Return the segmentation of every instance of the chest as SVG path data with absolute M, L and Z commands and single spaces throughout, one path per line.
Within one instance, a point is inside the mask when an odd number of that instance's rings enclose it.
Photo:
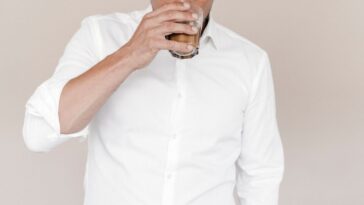
M 247 75 L 243 64 L 239 64 L 238 56 L 229 53 L 203 52 L 191 59 L 177 59 L 172 57 L 168 51 L 164 50 L 159 52 L 152 62 L 147 66 L 131 73 L 101 108 L 96 117 L 106 130 L 115 129 L 121 133 L 126 132 L 158 134 L 168 134 L 171 130 L 180 129 L 188 133 L 198 133 L 204 135 L 211 133 L 224 135 L 241 125 L 248 94 L 247 89 Z

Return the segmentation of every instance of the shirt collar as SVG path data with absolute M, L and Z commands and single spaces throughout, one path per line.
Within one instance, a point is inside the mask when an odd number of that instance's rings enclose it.
M 202 43 L 206 43 L 210 40 L 212 43 L 214 48 L 217 49 L 219 48 L 221 44 L 220 43 L 218 33 L 216 28 L 217 24 L 217 23 L 214 19 L 211 13 L 209 15 L 209 20 L 201 37 L 200 42 Z M 153 9 L 151 3 L 149 2 L 146 8 L 142 10 L 140 10 L 139 15 L 139 16 L 141 19 L 144 15 L 145 14 L 152 11 Z

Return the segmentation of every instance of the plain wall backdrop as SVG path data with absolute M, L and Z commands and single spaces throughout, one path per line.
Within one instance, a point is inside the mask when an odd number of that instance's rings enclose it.
M 252 41 L 266 50 L 270 56 L 275 84 L 278 120 L 284 147 L 286 162 L 286 170 L 280 193 L 280 205 L 364 205 L 364 199 L 364 69 L 364 0 L 278 0 L 272 1 L 256 0 L 252 1 L 236 0 L 227 1 L 215 0 L 212 13 L 217 21 Z M 67 142 L 48 153 L 34 153 L 27 150 L 22 139 L 22 129 L 25 103 L 37 86 L 52 74 L 67 42 L 80 25 L 81 18 L 89 15 L 113 12 L 123 12 L 145 8 L 149 0 L 60 0 L 56 1 L 40 0 L 23 1 L 17 0 L 0 0 L 0 161 L 0 205 L 81 205 L 83 201 L 83 189 L 82 185 L 87 147 L 86 143 L 75 140 Z

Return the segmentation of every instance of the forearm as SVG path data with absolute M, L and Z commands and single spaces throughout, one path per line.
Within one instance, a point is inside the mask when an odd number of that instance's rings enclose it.
M 72 133 L 80 130 L 87 125 L 95 114 L 112 94 L 127 77 L 130 74 L 135 70 L 129 57 L 127 48 L 122 48 L 111 54 L 82 74 L 70 80 L 64 87 L 60 96 L 59 109 L 60 130 L 62 134 Z

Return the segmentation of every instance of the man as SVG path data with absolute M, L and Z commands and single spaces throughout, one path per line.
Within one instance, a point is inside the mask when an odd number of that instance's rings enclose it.
M 88 139 L 88 155 L 84 181 L 85 195 L 84 205 L 234 205 L 234 187 L 241 205 L 276 205 L 278 201 L 279 185 L 282 179 L 284 168 L 283 151 L 276 118 L 274 88 L 269 58 L 264 50 L 215 21 L 211 15 L 212 0 L 181 1 L 153 0 L 146 9 L 123 13 L 87 16 L 68 44 L 52 76 L 41 84 L 26 103 L 23 137 L 28 148 L 36 152 L 47 152 L 58 145 L 72 138 Z M 165 35 L 172 33 L 196 33 L 192 27 L 178 22 L 195 20 L 194 15 L 188 10 L 192 3 L 204 8 L 205 26 L 200 40 L 199 54 L 190 59 L 175 59 L 168 50 L 186 52 L 191 49 L 187 44 L 166 40 Z

